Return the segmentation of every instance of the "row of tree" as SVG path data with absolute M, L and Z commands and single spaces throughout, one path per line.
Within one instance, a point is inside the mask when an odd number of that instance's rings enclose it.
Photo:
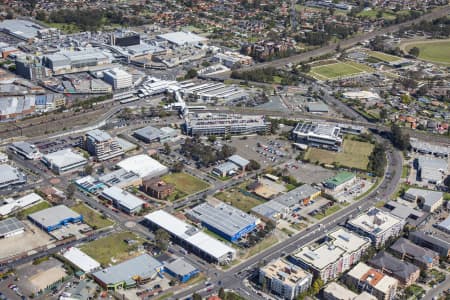
M 236 149 L 226 144 L 218 149 L 214 147 L 207 145 L 203 144 L 200 140 L 194 138 L 188 139 L 181 145 L 181 153 L 190 158 L 200 163 L 205 166 L 208 166 L 220 160 L 224 160 L 235 153 Z

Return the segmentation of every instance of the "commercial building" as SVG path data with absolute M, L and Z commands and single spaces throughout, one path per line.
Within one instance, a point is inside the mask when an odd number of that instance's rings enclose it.
M 441 206 L 443 202 L 443 193 L 437 191 L 418 189 L 414 188 L 410 188 L 404 193 L 403 198 L 406 200 L 414 202 L 425 211 L 431 213 Z
M 182 283 L 184 283 L 188 281 L 198 275 L 200 272 L 199 270 L 190 264 L 185 260 L 182 258 L 178 258 L 173 261 L 169 263 L 165 264 L 164 269 L 166 273 L 175 278 Z
M 69 148 L 67 148 L 62 150 L 44 155 L 41 160 L 47 167 L 57 174 L 61 174 L 78 170 L 82 169 L 88 162 L 86 158 L 79 154 L 74 152 Z
M 193 46 L 204 43 L 208 40 L 207 39 L 203 37 L 190 32 L 185 32 L 181 31 L 179 32 L 173 32 L 165 34 L 158 35 L 157 37 L 166 41 L 173 45 L 178 47 Z
M 144 284 L 154 279 L 157 275 L 163 271 L 163 264 L 154 258 L 147 254 L 143 254 L 141 255 L 121 263 L 96 272 L 92 274 L 96 282 L 103 288 L 109 290 L 126 289 L 135 287 L 138 284 Z
M 309 273 L 294 265 L 282 259 L 277 259 L 260 268 L 259 273 L 259 283 L 266 287 L 269 290 L 283 299 L 290 300 L 296 299 L 298 295 L 308 290 L 311 285 L 313 276 Z
M 40 80 L 44 80 L 50 75 L 48 71 L 42 63 L 40 59 L 36 58 L 28 59 L 30 58 L 18 58 L 15 62 L 16 70 L 16 74 L 17 74 L 29 80 L 36 81 Z
M 124 159 L 116 165 L 128 172 L 132 172 L 136 174 L 141 178 L 151 178 L 161 176 L 165 174 L 169 171 L 167 167 L 159 163 L 159 162 L 145 154 L 141 154 Z
M 448 161 L 445 159 L 436 158 L 420 156 L 415 162 L 418 174 L 420 180 L 427 183 L 436 184 L 441 184 L 448 172 Z
M 12 218 L 4 219 L 5 220 L 0 220 L 0 239 L 6 238 L 18 235 L 23 233 L 25 229 L 23 223 L 13 216 Z
M 102 191 L 101 195 L 106 199 L 112 201 L 113 205 L 128 214 L 135 214 L 141 211 L 145 203 L 144 201 L 130 193 L 115 186 L 106 189 Z
M 152 126 L 148 126 L 134 131 L 133 135 L 138 139 L 146 143 L 150 143 L 157 142 L 163 143 L 168 141 L 176 137 L 177 134 L 176 131 L 171 128 L 167 127 L 164 127 L 160 129 Z
M 420 275 L 420 269 L 412 263 L 401 260 L 384 251 L 381 251 L 368 261 L 368 264 L 375 268 L 379 269 L 383 273 L 395 278 L 399 281 L 399 284 L 406 287 L 416 282 Z
M 428 214 L 403 204 L 397 201 L 389 201 L 381 208 L 385 211 L 389 212 L 390 214 L 405 220 L 406 223 L 411 225 L 415 227 L 424 221 Z
M 450 258 L 450 240 L 447 235 L 441 235 L 425 233 L 420 231 L 414 231 L 409 234 L 408 238 L 414 243 L 418 245 L 432 250 L 439 253 L 440 257 L 446 258 Z
M 364 213 L 348 221 L 347 226 L 360 234 L 369 237 L 372 241 L 373 245 L 378 248 L 391 238 L 399 235 L 403 229 L 406 221 L 389 213 L 376 208 L 372 208 L 366 213 Z
M 317 246 L 306 246 L 302 248 L 297 252 L 290 256 L 290 260 L 304 269 L 312 272 L 316 277 L 320 278 L 325 282 L 332 280 L 349 269 L 360 260 L 361 256 L 370 246 L 370 239 L 362 237 L 354 233 L 343 228 L 340 228 L 327 235 L 326 241 Z
M 437 224 L 436 223 L 436 228 L 437 228 L 449 234 L 450 234 L 450 217 L 449 215 L 446 219 L 441 222 Z
M 322 148 L 331 150 L 336 151 L 340 151 L 343 141 L 343 139 L 340 127 L 333 125 L 324 124 L 304 123 L 300 123 L 293 129 L 293 135 L 295 142 L 300 143 L 306 144 L 312 147 Z
M 133 81 L 132 76 L 131 74 L 123 70 L 118 68 L 113 68 L 115 69 L 108 70 L 103 73 L 104 74 L 103 79 L 112 86 L 115 90 L 128 88 L 132 86 L 133 85 Z
M 22 118 L 22 117 L 30 115 L 34 113 L 36 108 L 35 102 L 36 98 L 36 95 L 26 95 L 8 96 L 0 97 L 0 120 L 6 120 Z
M 13 19 L 8 19 L 0 22 L 0 31 L 22 40 L 29 42 L 33 41 L 34 39 L 38 37 L 38 31 L 45 28 L 33 22 L 25 20 Z
M 404 238 L 400 238 L 388 249 L 393 253 L 401 259 L 410 261 L 421 268 L 426 269 L 430 269 L 439 264 L 439 253 L 430 249 L 424 248 L 419 246 Z
M 39 151 L 36 146 L 27 142 L 14 142 L 8 147 L 10 151 L 11 151 L 22 156 L 27 159 L 33 160 L 38 159 L 41 157 L 41 153 Z
M 412 138 L 410 138 L 410 143 L 412 151 L 422 154 L 430 154 L 434 155 L 438 157 L 448 157 L 450 152 L 450 147 L 446 146 L 435 145 Z
M 291 210 L 290 208 L 278 202 L 274 199 L 263 203 L 252 208 L 251 212 L 264 220 L 270 220 L 276 222 L 277 222 L 281 219 L 285 218 L 289 213 Z
M 396 294 L 396 290 L 398 286 L 398 280 L 383 273 L 365 264 L 360 262 L 351 270 L 347 274 L 345 278 L 346 284 L 354 286 L 360 291 L 365 291 L 374 296 L 379 300 L 391 300 L 395 299 Z
M 28 218 L 32 221 L 39 227 L 48 232 L 55 230 L 70 223 L 77 223 L 83 221 L 83 216 L 64 205 L 58 205 L 28 215 Z
M 80 51 L 62 51 L 52 54 L 43 56 L 43 61 L 44 65 L 52 70 L 56 74 L 61 74 L 74 72 L 89 71 L 94 67 L 105 66 L 111 64 L 111 57 L 106 54 L 99 49 L 93 48 L 89 49 L 84 49 Z
M 334 177 L 330 178 L 323 183 L 324 186 L 329 189 L 336 192 L 341 191 L 345 188 L 350 186 L 355 183 L 356 179 L 356 175 L 354 173 L 348 172 L 341 172 L 334 176 Z
M 307 108 L 308 112 L 313 113 L 328 113 L 329 111 L 329 106 L 322 102 L 311 102 L 307 104 Z
M 86 133 L 85 142 L 85 146 L 87 151 L 96 158 L 97 161 L 102 161 L 106 160 L 123 155 L 124 152 L 119 144 L 116 139 L 112 138 L 107 132 L 97 129 L 95 129 Z
M 0 216 L 3 217 L 22 209 L 26 207 L 39 202 L 43 200 L 39 195 L 35 193 L 32 193 L 17 199 L 9 198 L 1 200 L 2 202 L 0 206 Z
M 204 82 L 194 83 L 192 82 L 183 84 L 180 90 L 181 93 L 185 99 L 190 99 L 196 102 L 209 103 L 213 104 L 222 103 L 236 103 L 240 102 L 249 98 L 248 92 L 240 87 L 235 85 L 226 85 L 220 82 L 211 82 Z
M 90 175 L 89 175 L 76 180 L 75 181 L 75 185 L 76 183 L 77 187 L 86 192 L 91 193 L 95 193 L 101 190 L 105 187 L 104 183 L 98 180 Z
M 230 69 L 235 67 L 236 66 L 248 66 L 252 64 L 253 64 L 253 60 L 251 56 L 243 55 L 239 53 L 235 52 L 227 51 L 223 53 L 218 53 L 213 56 L 212 61 L 214 63 L 219 63 L 225 66 Z
M 239 167 L 233 163 L 228 161 L 214 167 L 211 171 L 212 174 L 217 176 L 220 177 L 232 176 L 236 175 L 239 169 Z
M 221 264 L 228 264 L 235 258 L 236 250 L 217 240 L 208 235 L 197 228 L 184 222 L 168 213 L 162 210 L 157 210 L 145 216 L 145 219 L 148 225 L 152 228 L 162 228 L 169 233 L 174 241 L 180 244 L 189 251 L 191 251 L 208 261 Z
M 164 199 L 171 195 L 175 190 L 175 186 L 172 184 L 164 182 L 161 178 L 152 178 L 147 180 L 143 180 L 142 184 L 144 192 L 151 196 L 151 197 L 159 199 Z
M 266 133 L 270 127 L 270 123 L 266 121 L 265 117 L 260 115 L 248 115 L 226 114 L 221 113 L 217 114 L 205 113 L 199 113 L 195 114 L 189 114 L 185 120 L 185 130 L 187 134 L 192 136 L 201 135 L 239 135 L 243 134 Z
M 17 185 L 24 184 L 25 184 L 27 180 L 27 176 L 19 170 L 7 164 L 0 164 L 0 189 Z
M 76 267 L 85 273 L 90 273 L 96 270 L 100 269 L 101 266 L 100 263 L 95 260 L 91 257 L 86 254 L 82 251 L 75 247 L 70 247 L 63 253 L 63 257 Z
M 142 184 L 142 180 L 139 175 L 131 171 L 127 171 L 123 169 L 119 169 L 117 170 L 99 177 L 99 180 L 109 187 L 114 186 L 121 188 L 125 188 L 129 186 L 139 186 Z
M 376 296 L 371 295 L 365 291 L 360 294 L 358 294 L 339 284 L 335 282 L 330 282 L 323 290 L 323 299 L 326 300 L 377 300 Z
M 245 170 L 247 166 L 247 165 L 251 162 L 246 159 L 240 156 L 235 154 L 227 158 L 227 161 L 232 163 L 236 165 L 241 169 L 239 170 Z
M 111 37 L 110 43 L 112 46 L 129 47 L 127 46 L 139 45 L 140 43 L 140 36 L 138 33 L 132 32 L 115 32 L 113 33 L 112 33 L 110 37 Z
M 293 210 L 297 206 L 302 205 L 306 205 L 312 200 L 320 196 L 321 192 L 320 190 L 307 184 L 305 184 L 292 190 L 273 199 L 275 201 Z
M 200 222 L 203 226 L 219 235 L 230 242 L 236 242 L 248 233 L 255 229 L 259 221 L 257 218 L 229 205 L 219 201 L 214 201 L 212 200 L 198 205 L 187 212 L 188 216 L 195 221 Z

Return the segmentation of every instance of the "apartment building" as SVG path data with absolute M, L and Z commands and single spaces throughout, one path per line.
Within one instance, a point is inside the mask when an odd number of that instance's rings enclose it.
M 106 160 L 123 155 L 124 152 L 118 142 L 114 139 L 106 132 L 96 129 L 86 133 L 85 142 L 85 146 L 87 151 L 96 158 L 97 161 L 102 161 Z

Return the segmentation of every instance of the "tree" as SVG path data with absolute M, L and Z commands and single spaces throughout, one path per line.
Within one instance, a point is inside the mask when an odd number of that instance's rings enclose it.
M 213 143 L 214 142 L 216 141 L 216 136 L 215 135 L 212 135 L 208 136 L 208 141 Z
M 420 49 L 418 47 L 414 47 L 412 48 L 407 52 L 411 55 L 415 57 L 418 57 L 420 53 Z
M 165 154 L 169 155 L 171 151 L 170 145 L 166 142 L 163 144 L 164 148 Z
M 386 120 L 388 116 L 387 110 L 384 108 L 383 107 L 380 111 L 380 114 L 379 115 L 381 120 Z
M 379 143 L 377 143 L 369 157 L 368 170 L 369 170 L 374 174 L 379 177 L 383 176 L 385 167 L 387 163 L 385 153 L 385 149 L 383 145 Z
M 192 295 L 192 299 L 195 300 L 202 300 L 202 298 L 199 294 L 195 293 Z
M 180 173 L 183 169 L 184 168 L 184 164 L 181 162 L 180 161 L 176 162 L 176 163 L 172 165 L 172 171 L 176 173 Z
M 168 232 L 163 229 L 159 228 L 161 229 L 156 230 L 155 235 L 155 241 L 156 245 L 160 250 L 165 251 L 167 250 L 169 243 L 170 236 Z
M 312 295 L 317 295 L 323 287 L 324 283 L 321 278 L 317 278 L 313 283 L 310 289 L 311 296 Z
M 198 73 L 196 69 L 192 68 L 193 69 L 188 70 L 187 74 L 185 75 L 185 79 L 190 79 L 194 78 L 198 76 Z
M 87 175 L 91 175 L 93 173 L 93 169 L 92 165 L 88 164 L 84 167 L 84 174 Z
M 223 287 L 222 286 L 219 290 L 218 294 L 219 298 L 222 298 L 220 299 L 224 300 L 226 299 L 226 295 L 225 291 Z
M 391 129 L 391 140 L 394 146 L 395 147 L 402 151 L 406 150 L 409 148 L 410 144 L 410 139 L 409 134 L 403 132 L 400 127 L 396 124 L 392 124 Z
M 256 170 L 260 169 L 260 164 L 256 161 L 252 159 L 249 162 L 248 166 L 247 164 L 247 170 L 250 171 Z
M 75 193 L 76 189 L 76 187 L 74 183 L 70 183 L 67 188 L 66 193 L 67 193 L 67 197 L 68 199 L 72 199 Z

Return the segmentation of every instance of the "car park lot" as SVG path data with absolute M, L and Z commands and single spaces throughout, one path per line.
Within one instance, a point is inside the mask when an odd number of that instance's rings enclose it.
M 310 184 L 319 184 L 327 179 L 332 177 L 337 174 L 337 171 L 319 166 L 314 164 L 301 162 L 301 161 L 290 160 L 284 163 L 277 166 L 282 169 L 286 168 L 293 177 L 299 182 Z

